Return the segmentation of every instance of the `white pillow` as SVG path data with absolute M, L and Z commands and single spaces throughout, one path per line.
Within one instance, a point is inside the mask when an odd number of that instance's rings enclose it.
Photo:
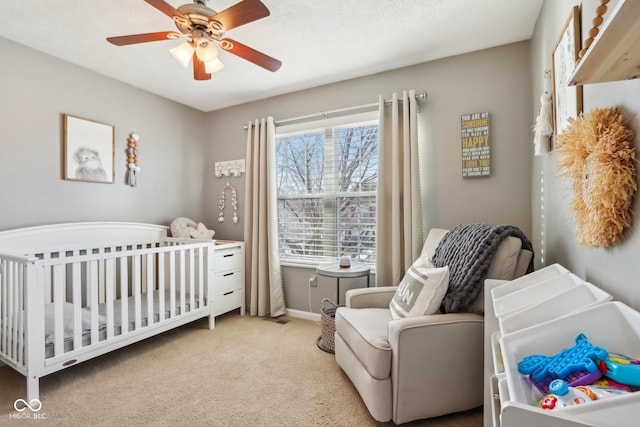
M 191 238 L 196 239 L 200 239 L 209 240 L 213 239 L 215 232 L 214 230 L 210 230 L 206 228 L 206 226 L 202 223 L 198 223 L 196 228 L 187 226 Z
M 449 270 L 448 266 L 437 268 L 431 267 L 428 257 L 423 256 L 416 260 L 406 273 L 399 286 L 389 306 L 393 319 L 418 316 L 437 313 L 448 288 L 449 280 Z

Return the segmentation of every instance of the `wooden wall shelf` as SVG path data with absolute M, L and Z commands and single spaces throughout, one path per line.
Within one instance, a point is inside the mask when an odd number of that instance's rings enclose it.
M 640 0 L 620 0 L 608 19 L 604 22 L 598 35 L 581 60 L 577 65 L 569 81 L 569 85 L 576 85 L 632 79 L 640 77 Z

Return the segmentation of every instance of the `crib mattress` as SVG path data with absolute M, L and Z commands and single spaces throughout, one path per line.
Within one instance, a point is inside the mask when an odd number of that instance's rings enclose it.
M 121 300 L 115 300 L 113 304 L 114 322 L 114 336 L 122 335 L 122 309 Z M 107 304 L 103 303 L 99 305 L 99 314 L 100 318 L 98 340 L 103 341 L 107 339 L 107 327 L 106 323 L 107 309 Z M 127 302 L 127 331 L 131 331 L 135 330 L 135 300 L 132 295 Z M 150 324 L 148 317 L 148 303 L 146 295 L 141 295 L 141 328 Z M 154 291 L 153 300 L 153 319 L 151 323 L 156 323 L 160 321 L 159 304 L 159 293 Z M 45 358 L 49 358 L 55 356 L 54 347 L 54 337 L 50 336 L 45 339 Z M 63 343 L 64 353 L 74 349 L 73 335 L 73 331 L 66 331 Z M 165 307 L 163 319 L 169 318 L 171 313 L 171 292 L 168 290 L 164 292 L 164 303 Z M 82 347 L 91 345 L 91 329 L 84 329 L 82 335 Z M 181 315 L 181 303 L 178 292 L 175 295 L 175 315 Z M 189 294 L 185 294 L 185 313 L 192 311 Z M 199 308 L 198 298 L 196 296 L 194 306 L 194 310 Z

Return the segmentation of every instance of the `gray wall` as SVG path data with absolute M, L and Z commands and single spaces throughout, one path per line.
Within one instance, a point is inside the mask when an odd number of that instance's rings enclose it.
M 634 218 L 632 227 L 626 230 L 624 242 L 608 249 L 591 249 L 581 247 L 577 244 L 573 217 L 568 208 L 571 197 L 569 181 L 560 177 L 553 154 L 535 158 L 532 176 L 532 227 L 537 253 L 544 248 L 546 265 L 557 262 L 563 265 L 581 277 L 603 288 L 620 300 L 640 310 L 640 294 L 637 290 L 640 265 L 638 258 L 640 251 L 640 231 L 637 225 L 637 214 L 640 210 L 640 203 L 636 197 L 633 206 Z M 531 43 L 532 86 L 535 92 L 531 102 L 533 109 L 537 112 L 538 99 L 543 90 L 543 71 L 551 68 L 551 56 L 555 42 L 565 21 L 576 2 L 571 0 L 547 0 L 544 4 Z M 591 84 L 583 86 L 584 111 L 587 112 L 596 107 L 617 106 L 628 119 L 628 126 L 636 132 L 635 143 L 637 150 L 640 130 L 640 80 Z M 582 1 L 582 34 L 588 32 L 598 4 L 596 0 Z M 616 3 L 612 1 L 608 6 L 610 12 Z M 539 258 L 537 267 L 541 266 Z
M 205 218 L 216 230 L 217 236 L 241 240 L 243 231 L 244 178 L 230 178 L 230 183 L 238 188 L 240 205 L 240 224 L 229 221 L 216 225 L 219 193 L 227 180 L 214 177 L 213 162 L 245 158 L 246 134 L 242 126 L 249 121 L 270 115 L 279 120 L 329 110 L 377 102 L 378 93 L 390 100 L 392 92 L 407 89 L 426 90 L 429 98 L 420 105 L 421 125 L 424 129 L 430 158 L 427 169 L 430 185 L 425 191 L 430 200 L 428 226 L 450 228 L 458 224 L 477 222 L 514 224 L 529 235 L 531 231 L 531 135 L 532 97 L 528 42 L 521 42 L 320 87 L 212 112 L 208 116 L 207 189 L 205 196 Z M 491 119 L 492 176 L 483 178 L 462 179 L 461 174 L 460 119 L 461 114 L 488 111 Z M 287 305 L 293 309 L 318 312 L 322 297 L 335 297 L 335 280 L 320 278 L 318 286 L 309 292 L 308 277 L 315 274 L 312 269 L 286 268 L 284 274 Z
M 412 89 L 428 91 L 428 100 L 420 106 L 421 125 L 428 143 L 429 160 L 427 169 L 430 185 L 424 191 L 430 200 L 428 226 L 450 228 L 462 222 L 513 223 L 529 235 L 532 228 L 530 211 L 531 191 L 531 132 L 532 102 L 529 42 L 521 42 L 267 99 L 205 114 L 169 101 L 7 40 L 0 38 L 0 47 L 9 65 L 0 68 L 3 95 L 0 101 L 0 140 L 3 164 L 0 173 L 3 191 L 0 229 L 51 223 L 90 220 L 120 220 L 169 224 L 175 217 L 186 216 L 206 223 L 221 239 L 243 239 L 244 178 L 228 178 L 238 191 L 240 223 L 233 224 L 227 207 L 225 223 L 217 223 L 219 193 L 227 180 L 214 177 L 214 162 L 246 158 L 246 134 L 242 126 L 250 120 L 271 115 L 277 120 L 329 110 L 376 102 L 378 93 L 388 99 L 393 91 Z M 115 184 L 100 184 L 62 180 L 63 113 L 115 125 Z M 460 114 L 489 111 L 491 119 L 492 176 L 484 178 L 462 179 L 460 162 Z M 314 269 L 286 268 L 284 272 L 287 303 L 292 309 L 317 311 L 323 297 L 335 298 L 335 281 L 320 277 L 317 287 L 309 292 L 308 277 L 315 274 Z M 125 185 L 126 160 L 126 139 L 131 130 L 140 134 L 140 183 L 135 189 Z M 356 282 L 344 281 L 345 287 L 358 286 Z
M 0 145 L 2 149 L 0 229 L 5 229 L 50 223 L 93 220 L 114 220 L 158 223 L 167 225 L 177 216 L 203 218 L 202 210 L 204 162 L 201 154 L 205 140 L 204 126 L 205 114 L 172 102 L 10 41 L 0 38 L 0 51 L 3 55 L 3 64 L 0 68 L 1 95 L 0 100 Z M 115 184 L 102 184 L 62 180 L 63 113 L 115 125 Z M 127 137 L 132 130 L 140 134 L 139 157 L 141 170 L 138 187 L 132 188 L 125 184 Z

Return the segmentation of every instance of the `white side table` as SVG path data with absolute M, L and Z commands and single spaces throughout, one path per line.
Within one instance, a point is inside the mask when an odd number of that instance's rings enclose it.
M 318 265 L 316 269 L 317 274 L 324 276 L 336 278 L 336 303 L 340 305 L 340 278 L 346 278 L 367 277 L 367 287 L 370 287 L 370 268 L 367 264 L 352 262 L 350 267 L 340 267 L 339 261 L 335 262 Z

